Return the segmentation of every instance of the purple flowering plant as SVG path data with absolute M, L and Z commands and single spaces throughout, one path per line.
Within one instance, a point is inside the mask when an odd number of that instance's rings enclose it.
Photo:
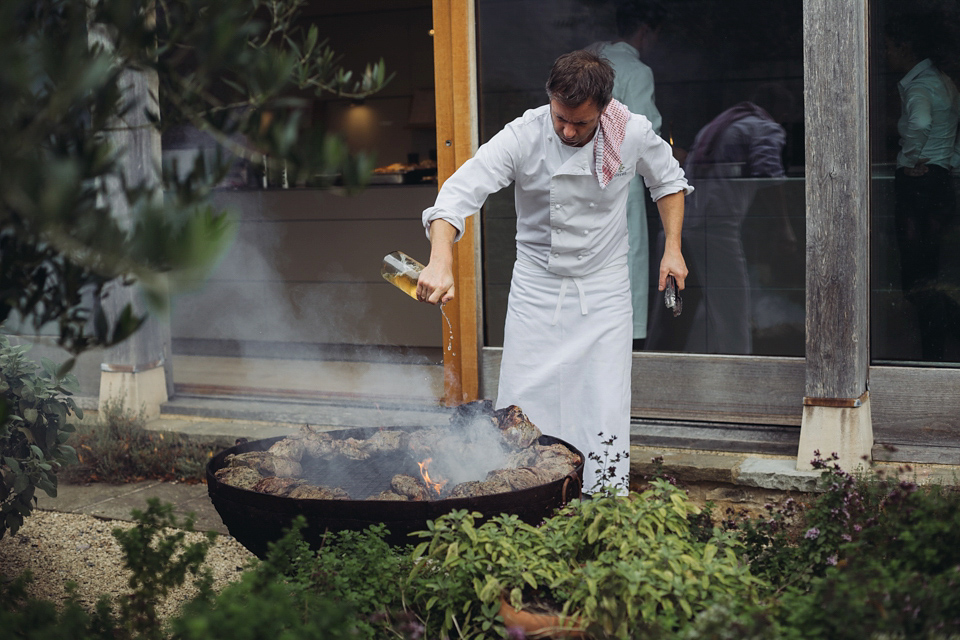
M 762 518 L 730 513 L 721 526 L 737 533 L 744 544 L 741 556 L 755 576 L 762 578 L 769 588 L 756 603 L 740 603 L 726 623 L 758 623 L 774 637 L 803 638 L 932 637 L 956 637 L 960 632 L 960 511 L 960 492 L 956 487 L 934 484 L 918 485 L 909 466 L 889 471 L 868 464 L 866 471 L 850 473 L 838 467 L 836 453 L 824 458 L 817 452 L 812 465 L 822 472 L 818 493 L 801 499 L 788 497 L 777 504 L 768 504 Z

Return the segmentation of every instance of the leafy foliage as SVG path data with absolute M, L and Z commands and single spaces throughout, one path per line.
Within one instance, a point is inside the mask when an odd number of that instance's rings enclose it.
M 122 483 L 148 479 L 197 483 L 204 482 L 207 462 L 215 453 L 232 445 L 233 441 L 228 438 L 202 438 L 173 432 L 169 433 L 146 430 L 144 414 L 127 410 L 122 403 L 106 402 L 95 422 L 80 422 L 70 442 L 77 451 L 77 464 L 69 466 L 60 472 L 61 481 L 69 483 L 97 482 Z
M 64 602 L 56 604 L 50 601 L 28 597 L 27 586 L 32 578 L 29 574 L 24 574 L 8 584 L 0 583 L 0 626 L 9 637 L 27 640 L 47 640 L 51 638 L 61 638 L 75 640 L 114 640 L 124 637 L 117 632 L 117 624 L 111 605 L 105 597 L 100 600 L 95 612 L 91 613 L 82 606 L 76 597 L 76 584 L 68 585 L 68 596 Z
M 678 628 L 718 597 L 749 596 L 759 583 L 739 562 L 736 539 L 718 530 L 704 543 L 692 536 L 687 517 L 696 510 L 680 489 L 656 479 L 648 491 L 619 496 L 614 492 L 583 502 L 575 501 L 537 527 L 523 523 L 514 516 L 499 516 L 477 526 L 478 515 L 460 511 L 438 518 L 422 536 L 431 538 L 417 547 L 413 578 L 421 583 L 424 611 L 441 616 L 440 631 L 459 628 L 466 637 L 481 636 L 494 626 L 502 593 L 516 609 L 543 600 L 555 602 L 565 615 L 577 616 L 592 634 L 622 638 L 649 637 Z
M 352 612 L 313 592 L 291 588 L 283 582 L 264 580 L 255 570 L 245 573 L 239 581 L 226 587 L 211 603 L 195 599 L 185 606 L 182 615 L 171 622 L 174 637 L 185 640 L 260 640 L 264 638 L 273 638 L 305 640 L 326 640 L 330 638 L 357 638 L 355 631 L 355 619 Z
M 110 281 L 137 282 L 154 306 L 162 309 L 170 293 L 202 279 L 232 238 L 235 228 L 224 212 L 214 211 L 207 202 L 209 193 L 237 156 L 254 162 L 285 163 L 294 176 L 342 174 L 348 187 L 361 187 L 373 163 L 369 157 L 348 155 L 343 141 L 314 128 L 304 133 L 301 120 L 307 97 L 327 92 L 364 97 L 388 82 L 382 62 L 371 66 L 358 78 L 341 68 L 334 53 L 320 41 L 317 28 L 300 29 L 296 20 L 303 0 L 5 0 L 0 5 L 0 144 L 0 323 L 18 322 L 37 331 L 55 324 L 58 343 L 72 354 L 122 341 L 138 328 L 145 317 L 130 306 L 109 314 L 100 303 Z M 125 159 L 127 134 L 156 135 L 167 125 L 189 123 L 229 150 L 214 167 L 198 162 L 185 178 L 175 171 L 167 175 L 162 196 L 157 176 L 134 176 Z
M 76 379 L 72 374 L 61 375 L 58 366 L 47 359 L 43 359 L 40 367 L 26 356 L 32 345 L 12 345 L 7 336 L 0 334 L 0 406 L 6 406 L 7 415 L 0 415 L 0 539 L 8 530 L 15 534 L 36 503 L 36 488 L 53 497 L 57 494 L 57 473 L 63 465 L 75 459 L 75 450 L 66 443 L 74 427 L 67 421 L 71 413 L 83 418 L 71 395 L 79 389 Z
M 383 526 L 328 536 L 319 552 L 311 551 L 299 536 L 302 518 L 285 537 L 271 546 L 265 561 L 252 563 L 238 581 L 217 594 L 205 587 L 202 565 L 208 544 L 185 546 L 169 507 L 156 504 L 136 514 L 137 526 L 121 540 L 125 565 L 132 570 L 131 595 L 116 604 L 103 599 L 94 611 L 86 611 L 70 599 L 60 607 L 26 598 L 22 579 L 0 587 L 0 627 L 24 638 L 132 639 L 137 638 L 327 638 L 520 637 L 497 617 L 502 594 L 516 605 L 551 604 L 588 624 L 591 637 L 651 638 L 678 640 L 742 638 L 753 640 L 836 638 L 948 638 L 960 634 L 960 566 L 957 561 L 960 493 L 948 487 L 919 487 L 910 481 L 875 473 L 853 477 L 831 466 L 824 469 L 824 492 L 802 507 L 792 506 L 768 544 L 775 547 L 758 567 L 771 582 L 752 577 L 747 563 L 757 561 L 756 548 L 733 539 L 746 529 L 720 531 L 702 541 L 688 525 L 693 509 L 681 490 L 658 478 L 641 494 L 618 496 L 615 491 L 570 504 L 537 528 L 503 515 L 478 525 L 478 514 L 456 511 L 433 522 L 416 550 L 385 545 Z M 153 612 L 168 586 L 182 583 L 190 574 L 200 581 L 200 593 L 164 628 Z
M 181 523 L 173 513 L 173 505 L 160 503 L 157 498 L 148 499 L 148 507 L 145 511 L 133 510 L 133 516 L 138 525 L 126 530 L 118 528 L 112 531 L 124 555 L 124 567 L 131 571 L 129 582 L 131 593 L 120 602 L 120 619 L 133 635 L 147 640 L 163 638 L 156 606 L 172 589 L 183 584 L 188 574 L 193 575 L 202 597 L 210 597 L 212 576 L 202 565 L 216 537 L 216 533 L 208 532 L 204 541 L 184 545 L 185 531 L 193 531 L 194 517 L 190 515 Z
M 150 499 L 146 510 L 134 510 L 132 514 L 136 525 L 128 530 L 114 529 L 113 534 L 122 549 L 124 567 L 132 571 L 129 583 L 131 590 L 118 604 L 103 595 L 92 612 L 85 610 L 75 597 L 75 585 L 68 585 L 68 598 L 61 606 L 28 597 L 26 588 L 31 576 L 25 574 L 7 585 L 0 583 L 0 627 L 17 639 L 67 638 L 78 640 L 157 640 L 168 637 L 157 614 L 157 606 L 170 590 L 185 583 L 188 575 L 192 575 L 199 590 L 198 600 L 209 601 L 212 597 L 210 571 L 202 566 L 216 534 L 210 532 L 202 542 L 185 544 L 185 532 L 193 531 L 193 516 L 180 520 L 173 513 L 173 505 L 160 503 L 157 499 Z
M 174 624 L 175 635 L 187 638 L 256 638 L 271 637 L 281 630 L 292 638 L 328 638 L 333 637 L 380 638 L 384 637 L 417 638 L 424 629 L 414 616 L 403 613 L 401 582 L 412 566 L 409 550 L 390 547 L 384 540 L 385 528 L 381 525 L 357 532 L 347 531 L 329 535 L 321 549 L 313 552 L 298 534 L 307 523 L 299 516 L 287 535 L 271 545 L 265 560 L 243 576 L 241 582 L 228 587 L 212 602 L 195 601 L 185 608 L 183 614 Z
M 880 636 L 921 638 L 955 636 L 960 630 L 960 494 L 956 489 L 935 485 L 921 487 L 903 476 L 909 469 L 893 476 L 878 472 L 854 476 L 830 464 L 832 460 L 814 462 L 824 470 L 825 493 L 805 512 L 808 565 L 820 569 L 804 588 L 794 587 L 783 593 L 784 624 L 793 629 L 797 637 L 863 638 Z

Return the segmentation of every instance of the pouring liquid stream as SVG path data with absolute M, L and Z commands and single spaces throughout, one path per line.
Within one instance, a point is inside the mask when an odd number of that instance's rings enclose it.
M 453 330 L 451 322 L 448 317 L 445 313 L 443 308 L 443 304 L 441 304 L 440 307 L 441 314 L 447 325 L 449 338 L 448 337 L 447 351 L 450 351 L 452 355 L 457 355 L 452 352 L 453 334 Z
M 417 299 L 416 290 L 419 276 L 424 267 L 421 263 L 400 251 L 395 251 L 384 257 L 381 272 L 382 277 L 412 298 Z M 440 309 L 441 314 L 447 325 L 448 340 L 446 350 L 453 355 L 457 355 L 452 352 L 453 336 L 452 323 L 444 311 L 442 303 Z

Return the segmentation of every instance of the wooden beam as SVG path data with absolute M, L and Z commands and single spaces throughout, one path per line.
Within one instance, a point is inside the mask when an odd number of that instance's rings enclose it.
M 474 0 L 434 0 L 433 4 L 438 170 L 440 184 L 475 153 L 478 144 L 474 9 Z M 443 308 L 450 325 L 443 323 L 443 339 L 445 380 L 444 401 L 448 406 L 476 400 L 479 393 L 479 363 L 481 315 L 479 214 L 468 218 L 464 234 L 455 247 L 454 275 L 456 279 L 456 298 Z
M 869 222 L 870 164 L 868 132 L 867 0 L 805 0 L 804 5 L 804 56 L 805 80 L 807 242 L 806 247 L 806 398 L 859 398 L 866 389 L 869 363 Z
M 871 406 L 867 386 L 869 371 L 869 215 L 870 169 L 868 110 L 868 0 L 804 0 L 804 63 L 807 239 L 806 244 L 806 377 L 797 464 L 799 469 L 808 469 L 815 451 L 836 453 L 841 468 L 852 472 L 871 455 L 873 439 Z

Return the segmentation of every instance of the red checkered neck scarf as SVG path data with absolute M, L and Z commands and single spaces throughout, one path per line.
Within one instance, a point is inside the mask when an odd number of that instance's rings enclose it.
M 595 142 L 595 156 L 599 186 L 603 190 L 622 167 L 620 150 L 626 131 L 626 126 L 631 114 L 626 106 L 613 98 L 601 115 Z

